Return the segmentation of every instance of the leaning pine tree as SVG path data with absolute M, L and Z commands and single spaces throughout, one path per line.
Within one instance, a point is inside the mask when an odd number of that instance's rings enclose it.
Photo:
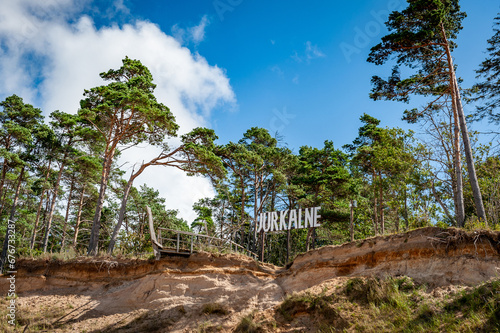
M 457 188 L 455 188 L 455 207 L 458 226 L 463 226 L 465 221 L 463 210 L 463 198 L 461 181 L 461 171 L 459 137 L 460 130 L 468 169 L 469 178 L 471 185 L 477 214 L 480 219 L 487 221 L 474 165 L 470 142 L 454 65 L 452 57 L 452 52 L 457 45 L 453 42 L 462 27 L 461 22 L 466 16 L 465 12 L 460 12 L 459 0 L 407 0 L 409 5 L 405 10 L 392 12 L 386 24 L 390 34 L 383 37 L 381 43 L 373 47 L 367 61 L 379 65 L 383 64 L 390 60 L 395 60 L 395 64 L 390 77 L 386 80 L 374 75 L 372 79 L 373 88 L 370 97 L 375 100 L 389 100 L 409 102 L 411 95 L 426 97 L 430 100 L 422 109 L 406 110 L 403 118 L 409 122 L 414 123 L 427 116 L 449 106 L 453 110 L 455 129 L 455 170 L 457 181 Z M 405 72 L 412 73 L 406 78 L 401 78 L 401 67 L 406 67 Z
M 217 138 L 213 130 L 205 128 L 196 128 L 181 137 L 181 146 L 171 150 L 167 143 L 163 145 L 163 149 L 159 155 L 148 162 L 143 162 L 136 172 L 133 170 L 128 181 L 123 195 L 117 223 L 114 228 L 112 236 L 108 246 L 108 254 L 112 253 L 123 221 L 125 217 L 128 198 L 134 181 L 147 167 L 154 166 L 167 166 L 174 167 L 185 172 L 189 175 L 202 174 L 211 174 L 219 177 L 223 177 L 225 173 L 225 169 L 220 158 L 214 154 L 215 145 L 214 142 Z
M 101 215 L 104 203 L 107 185 L 111 172 L 112 164 L 116 153 L 123 149 L 143 143 L 158 146 L 162 145 L 166 136 L 175 136 L 178 127 L 173 116 L 168 107 L 157 101 L 153 93 L 156 86 L 149 70 L 140 61 L 127 58 L 123 59 L 123 66 L 119 69 L 99 74 L 103 79 L 111 82 L 107 85 L 101 86 L 84 91 L 85 99 L 81 101 L 81 108 L 78 115 L 87 121 L 90 126 L 99 133 L 104 147 L 102 155 L 102 171 L 98 198 L 92 226 L 88 250 L 88 255 L 97 255 Z

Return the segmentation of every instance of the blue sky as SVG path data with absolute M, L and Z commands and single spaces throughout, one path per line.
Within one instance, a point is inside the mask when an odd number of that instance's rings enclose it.
M 364 1 L 341 2 L 335 1 L 232 1 L 222 0 L 218 1 L 131 1 L 129 7 L 133 16 L 147 19 L 160 25 L 163 31 L 170 32 L 172 26 L 188 27 L 197 25 L 204 16 L 210 21 L 205 30 L 205 39 L 197 45 L 192 43 L 186 45 L 201 54 L 210 63 L 225 69 L 236 95 L 238 106 L 235 113 L 225 106 L 217 110 L 211 116 L 211 123 L 223 142 L 239 139 L 244 131 L 253 125 L 280 131 L 286 143 L 295 150 L 304 145 L 320 146 L 325 139 L 333 140 L 338 147 L 353 140 L 360 124 L 358 120 L 361 113 L 366 112 L 382 120 L 384 126 L 398 126 L 418 130 L 417 126 L 410 126 L 400 121 L 402 111 L 408 106 L 391 102 L 374 102 L 368 99 L 371 75 L 387 75 L 390 71 L 389 66 L 376 66 L 365 61 L 370 48 L 377 43 L 386 31 L 381 23 L 389 9 L 400 8 L 406 3 L 402 0 Z M 500 10 L 498 2 L 493 0 L 473 1 L 461 1 L 463 10 L 468 13 L 455 55 L 459 74 L 468 85 L 474 82 L 474 70 L 483 59 L 487 39 L 491 37 L 493 18 Z M 340 45 L 356 47 L 358 53 L 344 53 Z
M 257 126 L 280 132 L 285 143 L 296 152 L 303 145 L 321 147 L 324 140 L 332 140 L 337 148 L 353 141 L 360 126 L 359 117 L 365 112 L 382 120 L 382 126 L 419 130 L 417 125 L 408 125 L 400 120 L 403 110 L 419 106 L 415 104 L 406 105 L 394 102 L 373 102 L 369 98 L 371 75 L 388 76 L 391 66 L 377 66 L 365 62 L 369 51 L 387 31 L 382 24 L 391 9 L 404 7 L 404 0 L 351 1 L 245 0 L 141 0 L 0 0 L 0 99 L 16 94 L 43 110 L 46 115 L 56 109 L 76 114 L 83 90 L 103 83 L 97 74 L 112 68 L 118 68 L 126 55 L 140 60 L 151 69 L 158 87 L 156 93 L 159 100 L 171 108 L 184 132 L 196 126 L 206 126 L 214 128 L 222 143 L 239 140 L 247 129 Z M 462 9 L 468 13 L 454 54 L 459 75 L 468 87 L 475 82 L 475 70 L 485 57 L 486 41 L 492 34 L 493 19 L 500 10 L 499 0 L 461 0 Z M 162 170 L 159 178 L 157 170 L 142 175 L 140 181 L 155 185 L 167 199 L 167 208 L 177 208 L 189 222 L 194 218 L 191 208 L 193 202 L 214 192 L 203 178 L 188 178 L 172 170 Z M 124 154 L 129 168 L 155 153 L 145 149 Z M 485 126 L 473 125 L 484 130 Z

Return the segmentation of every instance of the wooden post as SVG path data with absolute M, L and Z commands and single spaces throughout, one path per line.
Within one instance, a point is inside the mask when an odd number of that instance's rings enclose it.
M 178 254 L 179 250 L 180 235 L 179 233 L 178 233 L 177 234 L 177 238 L 176 251 Z
M 290 263 L 289 262 L 290 243 L 290 231 L 288 228 L 287 233 L 287 237 L 286 254 L 286 264 Z
M 193 253 L 193 243 L 194 237 L 195 236 L 191 235 L 190 249 L 190 253 Z
M 260 257 L 260 261 L 264 262 L 264 252 L 265 248 L 266 236 L 265 232 L 262 229 L 261 234 L 261 246 Z
M 312 231 L 312 249 L 315 249 L 316 243 L 316 228 L 313 228 Z

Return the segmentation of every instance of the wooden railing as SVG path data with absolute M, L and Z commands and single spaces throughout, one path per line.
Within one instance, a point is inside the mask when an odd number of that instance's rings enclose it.
M 197 251 L 210 251 L 211 249 L 215 249 L 219 251 L 230 250 L 228 251 L 240 252 L 257 259 L 257 255 L 238 244 L 228 239 L 222 239 L 206 235 L 163 228 L 158 228 L 157 235 L 155 235 L 152 214 L 150 208 L 147 206 L 150 234 L 153 246 L 154 253 L 157 258 L 160 258 L 162 253 L 168 254 L 189 255 Z
M 230 250 L 228 251 L 240 252 L 252 257 L 257 258 L 256 254 L 248 250 L 242 246 L 228 239 L 222 239 L 206 235 L 193 233 L 189 232 L 163 228 L 158 228 L 157 237 L 158 242 L 164 250 L 167 249 L 175 250 L 176 253 L 185 253 L 187 252 L 192 253 L 196 251 L 210 251 L 211 249 L 215 249 L 219 251 Z

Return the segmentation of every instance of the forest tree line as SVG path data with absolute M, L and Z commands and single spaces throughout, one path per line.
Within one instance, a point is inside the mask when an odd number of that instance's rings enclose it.
M 146 205 L 152 208 L 156 227 L 193 231 L 231 240 L 260 255 L 263 260 L 283 265 L 299 253 L 316 247 L 426 226 L 477 226 L 498 228 L 500 209 L 500 158 L 494 144 L 477 144 L 477 133 L 469 133 L 466 120 L 487 120 L 497 126 L 500 120 L 500 17 L 496 18 L 485 61 L 477 66 L 478 83 L 468 89 L 461 87 L 452 55 L 465 13 L 460 10 L 459 0 L 411 0 L 406 9 L 391 14 L 387 22 L 389 33 L 371 50 L 368 61 L 377 65 L 389 64 L 394 67 L 387 78 L 373 76 L 370 97 L 375 100 L 391 100 L 409 103 L 413 96 L 428 101 L 422 107 L 404 110 L 403 119 L 420 125 L 426 134 L 418 138 L 413 131 L 381 126 L 379 120 L 366 113 L 362 115 L 357 138 L 350 144 L 338 148 L 327 139 L 322 147 L 302 146 L 297 153 L 289 149 L 278 134 L 256 127 L 249 128 L 238 141 L 220 144 L 213 129 L 197 128 L 182 136 L 175 146 L 171 139 L 177 137 L 178 126 L 170 109 L 156 99 L 152 74 L 140 61 L 126 57 L 121 68 L 99 74 L 108 84 L 86 90 L 76 115 L 54 110 L 46 120 L 41 110 L 26 103 L 17 95 L 10 96 L 0 103 L 0 155 L 2 159 L 0 177 L 0 235 L 4 241 L 1 260 L 3 265 L 8 242 L 7 220 L 16 221 L 16 246 L 19 253 L 74 251 L 94 256 L 100 251 L 130 253 L 142 253 L 150 250 Z M 170 167 L 209 178 L 216 192 L 216 197 L 199 200 L 193 207 L 198 216 L 194 221 L 186 221 L 178 216 L 178 211 L 165 209 L 165 201 L 156 189 L 147 185 L 135 187 L 134 180 L 147 168 Z M 321 206 L 321 227 L 265 234 L 257 231 L 257 219 L 262 212 L 288 210 Z M 150 160 L 136 164 L 127 177 L 118 162 L 121 152 L 136 145 L 157 147 L 158 155 Z M 464 115 L 463 105 L 473 101 L 478 109 L 468 118 Z

